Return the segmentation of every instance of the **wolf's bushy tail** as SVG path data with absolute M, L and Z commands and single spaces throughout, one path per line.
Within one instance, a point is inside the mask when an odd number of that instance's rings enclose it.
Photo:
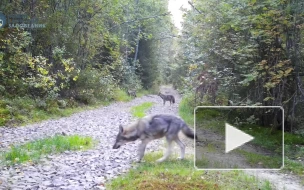
M 173 95 L 172 98 L 172 102 L 175 103 L 175 99 Z
M 197 139 L 197 135 L 194 136 L 194 131 L 191 129 L 185 124 L 184 124 L 182 128 L 182 130 L 183 134 L 190 138 L 195 139 L 193 138 Z

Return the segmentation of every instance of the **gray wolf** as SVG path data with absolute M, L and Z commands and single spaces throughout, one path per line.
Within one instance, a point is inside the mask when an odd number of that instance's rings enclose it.
M 166 95 L 159 92 L 158 96 L 159 95 L 163 100 L 163 104 L 165 105 L 165 102 L 168 101 L 170 102 L 170 106 L 172 102 L 174 104 L 175 103 L 175 99 L 173 95 Z
M 112 149 L 118 149 L 123 145 L 129 142 L 135 141 L 139 139 L 141 142 L 138 149 L 139 162 L 141 161 L 144 155 L 147 144 L 153 140 L 165 137 L 168 145 L 165 155 L 161 158 L 156 161 L 158 162 L 162 162 L 170 156 L 172 147 L 172 142 L 174 141 L 180 146 L 181 152 L 180 159 L 183 159 L 185 155 L 185 145 L 179 140 L 178 134 L 180 131 L 188 137 L 193 139 L 196 138 L 197 140 L 197 136 L 194 136 L 194 132 L 187 125 L 182 119 L 173 115 L 165 114 L 159 114 L 153 115 L 146 116 L 132 123 L 125 127 L 121 125 L 119 127 L 119 132 L 116 138 L 116 141 Z
M 136 95 L 136 91 L 134 90 L 127 90 L 128 95 L 130 96 L 137 97 Z

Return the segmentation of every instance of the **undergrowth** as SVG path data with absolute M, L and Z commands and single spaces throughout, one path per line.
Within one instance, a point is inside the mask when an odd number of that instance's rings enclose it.
M 117 101 L 125 102 L 133 99 L 132 97 L 128 96 L 126 92 L 118 88 L 117 88 L 112 98 L 108 100 L 99 100 L 95 98 L 94 101 L 90 101 L 86 104 L 72 98 L 70 99 L 58 99 L 50 100 L 34 99 L 27 96 L 23 97 L 9 98 L 4 98 L 0 100 L 0 126 L 14 126 L 23 125 L 53 118 L 65 117 L 69 116 L 74 113 L 80 112 L 80 111 L 93 109 L 97 107 L 102 106 L 108 105 L 112 102 Z M 150 92 L 143 90 L 139 90 L 138 97 L 148 94 Z

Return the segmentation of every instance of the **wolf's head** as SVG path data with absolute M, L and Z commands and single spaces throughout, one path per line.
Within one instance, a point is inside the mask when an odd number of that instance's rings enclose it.
M 116 138 L 116 141 L 114 145 L 113 144 L 113 149 L 117 149 L 120 148 L 120 147 L 128 142 L 134 141 L 138 139 L 138 136 L 136 132 L 138 131 L 134 130 L 130 130 L 124 129 L 122 125 L 120 125 L 119 128 L 119 132 Z

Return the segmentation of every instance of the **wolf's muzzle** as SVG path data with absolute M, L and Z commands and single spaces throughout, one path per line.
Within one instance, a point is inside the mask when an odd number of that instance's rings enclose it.
M 120 145 L 114 144 L 113 149 L 116 149 L 120 148 Z

